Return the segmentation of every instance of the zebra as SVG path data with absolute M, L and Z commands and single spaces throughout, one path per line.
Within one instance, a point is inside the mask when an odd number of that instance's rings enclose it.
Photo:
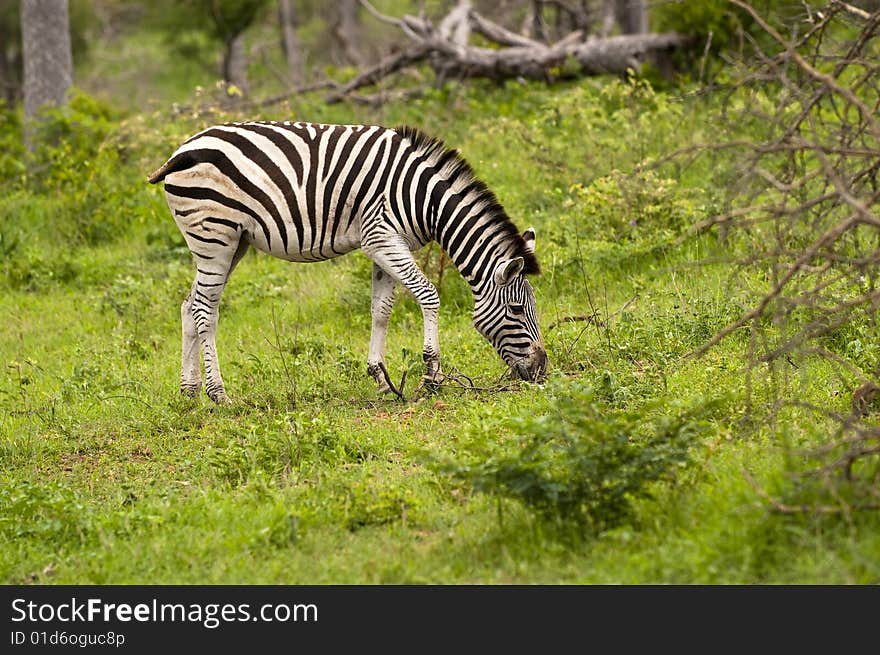
M 525 275 L 540 273 L 533 227 L 520 234 L 493 192 L 479 179 L 459 152 L 412 126 L 342 125 L 284 121 L 251 121 L 216 124 L 188 138 L 148 180 L 152 185 L 163 181 L 167 203 L 196 263 L 196 277 L 181 307 L 182 333 L 181 392 L 197 397 L 201 388 L 200 345 L 204 361 L 206 394 L 218 405 L 229 402 L 221 374 L 215 338 L 221 295 L 233 270 L 250 246 L 291 262 L 324 261 L 360 248 L 372 261 L 371 333 L 367 369 L 382 393 L 398 391 L 390 381 L 385 364 L 387 330 L 397 283 L 412 293 L 423 314 L 425 383 L 436 387 L 442 379 L 438 327 L 439 295 L 413 258 L 413 252 L 436 240 L 471 287 L 474 299 L 473 324 L 518 377 L 532 382 L 544 379 L 548 360 L 538 322 L 535 295 Z

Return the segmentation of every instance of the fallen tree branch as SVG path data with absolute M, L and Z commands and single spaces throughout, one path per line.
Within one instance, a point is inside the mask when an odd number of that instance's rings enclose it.
M 392 381 L 385 365 L 383 362 L 379 362 L 378 366 L 383 375 L 384 379 L 390 390 L 392 392 L 402 401 L 407 401 L 403 393 L 405 383 L 407 375 L 407 370 L 404 370 L 399 386 L 396 388 Z
M 675 33 L 630 34 L 585 39 L 583 31 L 577 30 L 548 45 L 514 33 L 473 10 L 470 0 L 460 0 L 436 26 L 426 18 L 407 15 L 398 18 L 382 14 L 367 0 L 360 0 L 362 6 L 378 21 L 398 27 L 413 43 L 412 47 L 386 58 L 328 96 L 327 102 L 337 102 L 355 90 L 373 84 L 405 67 L 428 60 L 439 79 L 451 76 L 459 78 L 481 77 L 494 80 L 515 79 L 550 80 L 602 74 L 624 74 L 631 70 L 639 70 L 643 61 L 650 55 L 682 46 L 689 41 L 688 37 Z M 497 48 L 480 47 L 469 43 L 470 33 L 476 33 L 503 47 Z
M 489 40 L 503 46 L 526 47 L 547 47 L 538 41 L 537 41 L 509 30 L 491 21 L 475 11 L 471 11 L 469 17 L 471 24 L 472 30 Z
M 384 78 L 411 64 L 424 60 L 430 53 L 430 49 L 423 46 L 416 46 L 410 49 L 385 58 L 373 67 L 365 71 L 347 83 L 339 87 L 325 98 L 326 103 L 332 104 L 340 101 L 347 95 L 363 87 L 372 85 Z
M 870 18 L 870 13 L 864 10 L 847 3 L 840 0 L 834 0 L 834 4 L 842 7 L 845 11 L 862 19 L 867 20 Z
M 218 109 L 228 109 L 233 108 L 239 111 L 258 109 L 285 102 L 297 95 L 337 87 L 337 83 L 327 79 L 292 87 L 283 93 L 260 99 L 242 100 L 238 98 L 225 98 L 219 101 L 209 99 L 202 105 L 195 104 L 183 105 L 173 104 L 170 111 L 175 116 L 193 113 L 212 112 Z
M 409 89 L 381 91 L 371 94 L 350 93 L 344 97 L 356 104 L 372 107 L 378 107 L 392 101 L 397 102 L 421 96 L 425 91 L 425 87 L 417 87 Z
M 656 34 L 621 35 L 572 43 L 574 38 L 565 37 L 558 43 L 548 46 L 519 46 L 497 49 L 469 46 L 462 47 L 436 37 L 424 41 L 433 52 L 443 56 L 445 67 L 464 77 L 481 77 L 498 80 L 513 78 L 521 78 L 542 80 L 603 74 L 623 74 L 630 70 L 638 70 L 645 56 L 649 53 L 679 46 L 685 42 L 685 38 L 675 33 Z

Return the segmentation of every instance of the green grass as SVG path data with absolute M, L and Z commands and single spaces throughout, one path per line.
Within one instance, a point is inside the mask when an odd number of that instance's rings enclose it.
M 766 282 L 761 272 L 701 263 L 732 255 L 738 241 L 719 242 L 711 235 L 675 244 L 684 228 L 714 213 L 729 164 L 719 155 L 682 169 L 632 174 L 635 165 L 712 132 L 704 100 L 685 100 L 638 83 L 594 79 L 553 89 L 515 84 L 444 87 L 408 104 L 366 110 L 352 105 L 324 106 L 315 95 L 291 99 L 290 113 L 316 121 L 414 123 L 461 149 L 521 227 L 536 226 L 543 276 L 533 279 L 551 367 L 547 385 L 517 384 L 507 391 L 468 391 L 450 386 L 414 404 L 378 397 L 366 370 L 370 325 L 369 261 L 359 253 L 321 264 L 293 265 L 251 252 L 238 267 L 222 300 L 218 345 L 231 407 L 179 396 L 180 303 L 192 280 L 192 265 L 158 190 L 142 181 L 185 136 L 227 114 L 170 117 L 160 112 L 113 119 L 96 143 L 82 143 L 55 162 L 44 182 L 11 180 L 0 204 L 6 216 L 0 242 L 0 580 L 9 583 L 877 583 L 880 579 L 880 521 L 874 513 L 825 516 L 775 514 L 746 476 L 775 497 L 789 497 L 797 447 L 809 448 L 828 439 L 834 427 L 798 409 L 772 422 L 765 405 L 782 393 L 845 413 L 853 380 L 823 359 L 802 357 L 791 372 L 745 375 L 749 334 L 739 331 L 698 359 L 689 354 L 746 309 Z M 510 494 L 484 493 L 438 466 L 439 460 L 462 463 L 498 452 L 516 463 L 524 424 L 559 411 L 572 388 L 589 388 L 607 420 L 643 414 L 646 426 L 685 405 L 711 407 L 685 461 L 632 497 L 625 521 L 596 529 L 533 512 Z M 470 325 L 471 295 L 455 271 L 447 270 L 441 290 L 441 340 L 444 368 L 468 374 L 481 388 L 508 382 L 501 360 Z M 389 369 L 394 377 L 421 375 L 421 314 L 414 300 L 400 294 L 389 332 Z M 834 347 L 845 353 L 856 341 L 844 335 Z M 877 335 L 854 329 L 862 348 Z M 166 83 L 179 90 L 190 72 Z M 436 252 L 428 270 L 436 277 Z
M 7 292 L 0 302 L 0 312 L 9 317 L 0 347 L 5 368 L 0 388 L 3 486 L 0 516 L 0 570 L 6 582 L 97 583 L 561 583 L 864 583 L 878 580 L 876 520 L 861 516 L 853 523 L 772 515 L 741 474 L 744 467 L 771 488 L 780 482 L 783 455 L 768 433 L 736 431 L 742 392 L 739 345 L 732 341 L 700 361 L 681 358 L 716 328 L 725 310 L 722 295 L 697 293 L 712 277 L 691 272 L 657 277 L 607 334 L 576 323 L 565 323 L 547 336 L 551 360 L 571 367 L 552 374 L 596 385 L 610 413 L 658 397 L 690 397 L 715 391 L 733 396 L 677 480 L 655 484 L 653 498 L 639 500 L 631 522 L 590 538 L 562 534 L 512 501 L 483 496 L 435 471 L 428 453 L 453 456 L 499 435 L 478 427 L 504 425 L 506 417 L 541 411 L 549 405 L 548 386 L 525 385 L 517 391 L 483 394 L 450 390 L 413 405 L 377 398 L 364 364 L 369 336 L 365 267 L 356 257 L 303 267 L 252 255 L 238 268 L 223 307 L 219 343 L 229 389 L 237 401 L 229 408 L 178 397 L 178 301 L 190 278 L 187 261 L 131 262 L 105 283 L 39 293 Z M 467 312 L 444 312 L 442 335 L 447 364 L 490 384 L 503 370 L 495 355 L 469 326 Z M 414 303 L 400 302 L 392 321 L 389 353 L 392 372 L 409 365 L 416 375 L 420 320 Z M 544 277 L 536 284 L 545 312 L 553 311 L 553 296 Z M 608 305 L 615 308 L 630 291 L 617 290 Z M 565 291 L 557 291 L 557 303 L 573 302 Z M 699 298 L 690 312 L 680 298 Z

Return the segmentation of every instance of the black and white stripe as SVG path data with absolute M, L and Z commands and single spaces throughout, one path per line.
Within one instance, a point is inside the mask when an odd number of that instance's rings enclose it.
M 214 341 L 220 296 L 231 272 L 249 245 L 281 258 L 297 262 L 321 261 L 361 248 L 373 261 L 373 326 L 368 369 L 385 391 L 387 387 L 384 375 L 385 339 L 395 283 L 402 284 L 421 304 L 425 323 L 424 354 L 430 381 L 439 380 L 438 293 L 416 264 L 411 252 L 434 240 L 440 244 L 472 287 L 475 300 L 474 325 L 521 376 L 532 380 L 542 375 L 547 362 L 537 321 L 534 295 L 524 275 L 538 272 L 533 229 L 520 235 L 497 200 L 456 151 L 410 127 L 391 129 L 377 126 L 261 121 L 215 125 L 189 138 L 149 180 L 152 184 L 164 180 L 168 205 L 197 263 L 197 276 L 183 307 L 183 365 L 181 388 L 193 394 L 201 387 L 198 343 L 204 352 L 208 396 L 219 402 L 226 400 Z

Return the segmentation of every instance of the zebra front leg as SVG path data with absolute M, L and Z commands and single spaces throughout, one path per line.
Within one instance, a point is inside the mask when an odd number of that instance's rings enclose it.
M 375 263 L 372 268 L 372 290 L 371 313 L 372 323 L 370 345 L 368 360 L 368 372 L 376 381 L 379 387 L 379 393 L 384 394 L 393 390 L 389 382 L 385 365 L 386 344 L 388 325 L 394 301 L 394 291 L 395 283 L 394 278 Z
M 385 239 L 375 239 L 382 245 L 373 245 L 372 240 L 362 244 L 362 250 L 383 270 L 391 274 L 394 279 L 408 290 L 416 299 L 422 310 L 424 327 L 423 356 L 426 367 L 426 373 L 422 381 L 433 387 L 439 384 L 442 377 L 440 362 L 439 331 L 438 327 L 439 307 L 439 296 L 436 289 L 419 268 L 405 242 L 401 239 L 386 235 Z
M 439 331 L 439 297 L 434 286 L 430 285 L 431 289 L 436 300 L 421 304 L 422 308 L 424 327 L 423 360 L 427 369 L 422 382 L 431 389 L 437 389 L 443 377 L 440 364 Z

